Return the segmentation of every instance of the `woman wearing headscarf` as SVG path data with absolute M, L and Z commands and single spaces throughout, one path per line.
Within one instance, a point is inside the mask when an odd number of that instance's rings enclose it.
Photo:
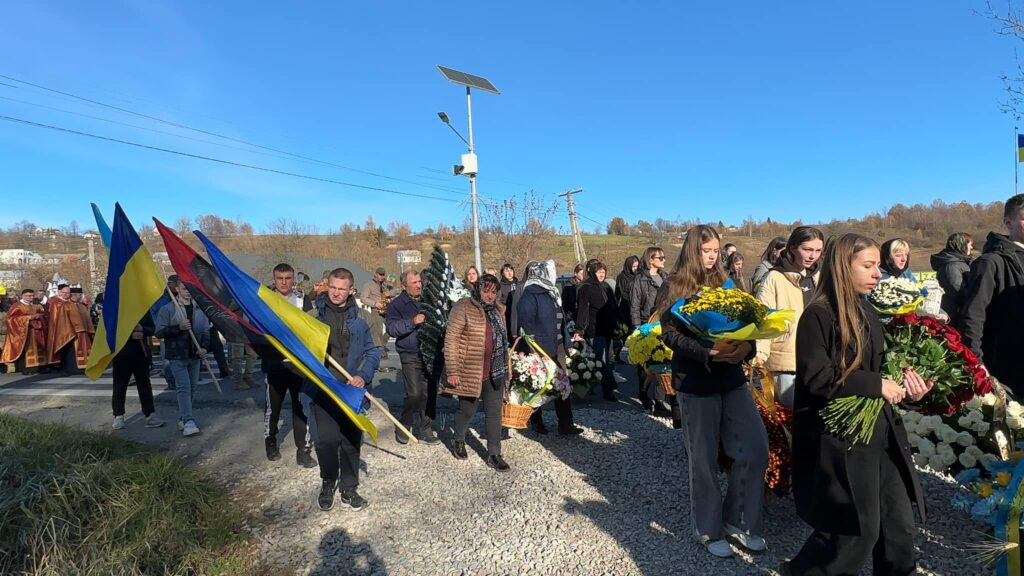
M 623 270 L 617 275 L 614 293 L 618 308 L 618 321 L 630 328 L 634 328 L 630 316 L 630 299 L 633 283 L 640 273 L 640 258 L 634 255 L 629 257 L 624 261 Z
M 901 277 L 916 281 L 916 279 L 910 268 L 910 246 L 908 242 L 901 238 L 895 238 L 885 241 L 880 248 L 882 261 L 880 266 L 883 279 L 891 277 Z
M 557 277 L 555 262 L 550 259 L 543 262 L 533 261 L 527 264 L 525 281 L 521 290 L 516 293 L 515 304 L 516 333 L 521 330 L 532 337 L 540 348 L 560 365 L 558 350 L 559 333 L 557 311 L 561 304 L 558 289 L 555 282 Z M 573 435 L 581 433 L 582 429 L 574 425 L 570 399 L 555 398 L 554 402 L 558 423 L 558 433 L 564 435 Z M 534 430 L 542 435 L 549 432 L 543 422 L 542 411 L 539 406 L 531 416 L 530 423 Z
M 478 400 L 483 398 L 487 444 L 487 465 L 500 472 L 507 472 L 510 468 L 501 456 L 501 414 L 508 383 L 508 345 L 502 310 L 497 303 L 499 280 L 490 274 L 481 277 L 471 298 L 460 300 L 451 309 L 445 334 L 444 357 L 448 376 L 441 394 L 457 397 L 459 404 L 456 416 L 452 450 L 456 459 L 467 459 L 465 437 L 471 419 L 476 412 Z
M 586 263 L 586 279 L 577 290 L 577 310 L 574 340 L 585 340 L 592 348 L 598 360 L 602 362 L 602 398 L 607 401 L 616 401 L 613 391 L 616 387 L 613 370 L 614 362 L 611 352 L 611 343 L 618 311 L 612 290 L 605 281 L 607 270 L 605 265 L 600 260 L 592 259 Z

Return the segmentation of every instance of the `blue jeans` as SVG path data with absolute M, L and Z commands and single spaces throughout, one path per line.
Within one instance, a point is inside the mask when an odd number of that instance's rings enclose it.
M 184 423 L 193 420 L 192 409 L 192 401 L 195 387 L 199 379 L 200 362 L 198 358 L 191 358 L 186 360 L 174 359 L 169 360 L 170 370 L 176 384 L 176 390 L 179 413 L 179 420 Z
M 616 384 L 613 373 L 614 367 L 614 362 L 611 344 L 611 339 L 604 337 L 594 337 L 591 341 L 591 346 L 596 356 L 596 360 L 602 362 L 601 373 L 601 378 L 602 394 L 605 399 L 609 399 L 613 398 L 613 390 Z

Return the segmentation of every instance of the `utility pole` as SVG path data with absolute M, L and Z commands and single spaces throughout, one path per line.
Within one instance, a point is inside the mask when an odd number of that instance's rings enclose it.
M 574 206 L 573 195 L 583 193 L 583 188 L 577 188 L 558 195 L 566 198 L 573 242 L 574 254 L 577 264 L 586 261 L 587 257 L 579 230 Z
M 92 297 L 95 298 L 97 291 L 96 289 L 97 279 L 94 246 L 94 240 L 91 236 L 87 238 L 88 248 L 88 253 L 90 276 L 90 289 L 92 293 Z

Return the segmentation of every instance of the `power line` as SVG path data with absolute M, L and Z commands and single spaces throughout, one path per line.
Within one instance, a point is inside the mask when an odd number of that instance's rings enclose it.
M 93 138 L 116 143 L 198 159 L 271 173 L 356 188 L 399 195 L 456 203 L 458 200 L 407 192 L 351 183 L 253 165 L 210 157 L 196 154 L 138 143 L 41 123 L 13 117 L 0 115 L 0 120 Z
M 251 149 L 210 140 L 183 135 L 147 127 L 60 108 L 4 96 L 0 96 L 0 99 L 86 118 L 122 126 L 193 141 L 272 157 L 290 160 L 294 159 L 280 154 Z M 419 186 L 430 188 L 462 196 L 464 193 L 450 188 L 429 184 L 424 184 L 398 179 L 401 181 Z M 319 164 L 318 162 L 311 162 L 299 159 L 300 162 Z
M 194 127 L 162 118 L 138 112 L 125 108 L 41 85 L 24 80 L 0 74 L 0 78 L 19 83 L 74 99 L 165 124 L 172 126 L 239 143 L 249 146 L 332 167 L 351 171 L 367 175 L 422 186 L 426 186 L 415 182 L 338 164 L 275 148 L 258 144 L 241 139 Z

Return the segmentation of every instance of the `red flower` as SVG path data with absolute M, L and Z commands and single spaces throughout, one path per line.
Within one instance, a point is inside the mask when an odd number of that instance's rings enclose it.
M 964 347 L 963 351 L 961 353 L 965 361 L 968 365 L 973 366 L 978 364 L 978 359 L 976 355 L 968 348 Z
M 951 341 L 946 344 L 948 349 L 955 354 L 963 355 L 963 351 L 967 350 L 965 346 L 958 342 L 953 342 Z

